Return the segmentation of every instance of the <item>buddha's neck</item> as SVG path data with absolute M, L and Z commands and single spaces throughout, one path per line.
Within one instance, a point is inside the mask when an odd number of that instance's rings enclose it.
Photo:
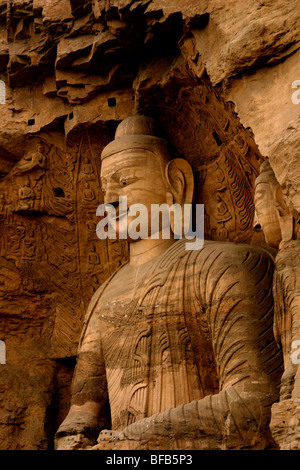
M 150 239 L 152 238 L 137 241 L 130 244 L 130 265 L 135 266 L 139 266 L 146 263 L 152 259 L 158 256 L 167 250 L 176 240 L 172 237 L 171 239 Z

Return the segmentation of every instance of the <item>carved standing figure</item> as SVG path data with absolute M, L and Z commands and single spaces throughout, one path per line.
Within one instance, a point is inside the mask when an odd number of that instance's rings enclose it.
M 297 350 L 300 359 L 300 241 L 297 237 L 297 225 L 292 212 L 286 204 L 281 187 L 268 161 L 262 164 L 260 174 L 256 180 L 255 189 L 255 204 L 257 224 L 261 226 L 268 244 L 273 248 L 280 249 L 275 259 L 275 269 L 273 287 L 275 304 L 274 325 L 275 338 L 282 348 L 284 361 L 284 371 L 281 382 L 280 395 L 280 403 L 273 405 L 271 427 L 274 438 L 282 449 L 300 449 L 300 377 L 299 360 L 297 356 Z
M 201 250 L 185 251 L 186 240 L 156 238 L 130 239 L 130 260 L 111 276 L 93 296 L 85 320 L 72 387 L 72 395 L 70 411 L 58 430 L 56 436 L 56 449 L 96 448 L 101 449 L 263 449 L 274 445 L 269 429 L 270 407 L 277 400 L 282 359 L 273 335 L 272 260 L 264 250 L 246 245 L 207 241 Z M 193 172 L 188 162 L 182 159 L 172 159 L 167 142 L 157 136 L 154 120 L 141 116 L 134 116 L 124 120 L 117 129 L 115 139 L 102 152 L 101 177 L 105 203 L 112 203 L 117 208 L 116 219 L 117 231 L 132 222 L 132 215 L 125 218 L 118 211 L 119 196 L 127 196 L 128 207 L 135 203 L 143 203 L 151 211 L 151 204 L 191 204 L 193 197 Z M 149 235 L 151 232 L 151 221 L 149 216 Z

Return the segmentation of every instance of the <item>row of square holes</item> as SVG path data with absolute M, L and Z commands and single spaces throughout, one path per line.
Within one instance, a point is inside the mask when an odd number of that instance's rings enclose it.
M 212 134 L 218 146 L 222 146 L 222 142 L 220 138 L 216 132 L 212 132 L 214 133 Z M 109 98 L 108 101 L 108 106 L 111 107 L 115 107 L 116 105 L 116 98 Z M 35 123 L 35 119 L 32 119 L 28 120 L 28 126 L 33 126 Z M 72 111 L 69 115 L 69 120 L 72 120 L 74 116 L 73 112 Z
M 115 107 L 116 105 L 116 98 L 108 98 L 108 106 L 111 107 Z M 29 119 L 28 122 L 28 126 L 33 126 L 35 123 L 35 119 Z M 69 115 L 69 120 L 72 120 L 74 116 L 73 112 L 72 111 Z

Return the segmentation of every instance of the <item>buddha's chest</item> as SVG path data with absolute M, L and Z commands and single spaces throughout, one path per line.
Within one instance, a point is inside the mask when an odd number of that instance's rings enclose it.
M 114 429 L 122 428 L 132 422 L 142 418 L 203 396 L 199 378 L 198 367 L 199 358 L 194 352 L 192 334 L 186 320 L 187 313 L 180 291 L 170 299 L 164 292 L 165 286 L 154 286 L 142 292 L 136 286 L 127 284 L 126 294 L 117 295 L 116 290 L 113 297 L 111 290 L 106 292 L 101 300 L 101 306 L 98 311 L 109 396 Z

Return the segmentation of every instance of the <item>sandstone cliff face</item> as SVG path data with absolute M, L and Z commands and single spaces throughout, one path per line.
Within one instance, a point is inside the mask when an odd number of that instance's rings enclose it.
M 300 23 L 297 2 L 261 1 L 132 0 L 1 0 L 0 5 L 0 79 L 6 84 L 0 93 L 1 103 L 0 162 L 0 277 L 0 339 L 6 342 L 7 365 L 0 365 L 0 449 L 47 449 L 53 447 L 53 435 L 68 410 L 69 390 L 82 323 L 88 303 L 94 291 L 128 256 L 126 243 L 99 241 L 96 236 L 96 208 L 102 201 L 100 176 L 100 151 L 112 138 L 118 122 L 137 110 L 155 117 L 177 153 L 190 161 L 198 181 L 197 201 L 206 203 L 206 238 L 264 244 L 261 233 L 252 231 L 254 210 L 253 185 L 263 158 L 268 157 L 289 204 L 295 212 L 300 212 L 299 105 L 292 103 L 293 82 L 300 78 L 299 43 Z

